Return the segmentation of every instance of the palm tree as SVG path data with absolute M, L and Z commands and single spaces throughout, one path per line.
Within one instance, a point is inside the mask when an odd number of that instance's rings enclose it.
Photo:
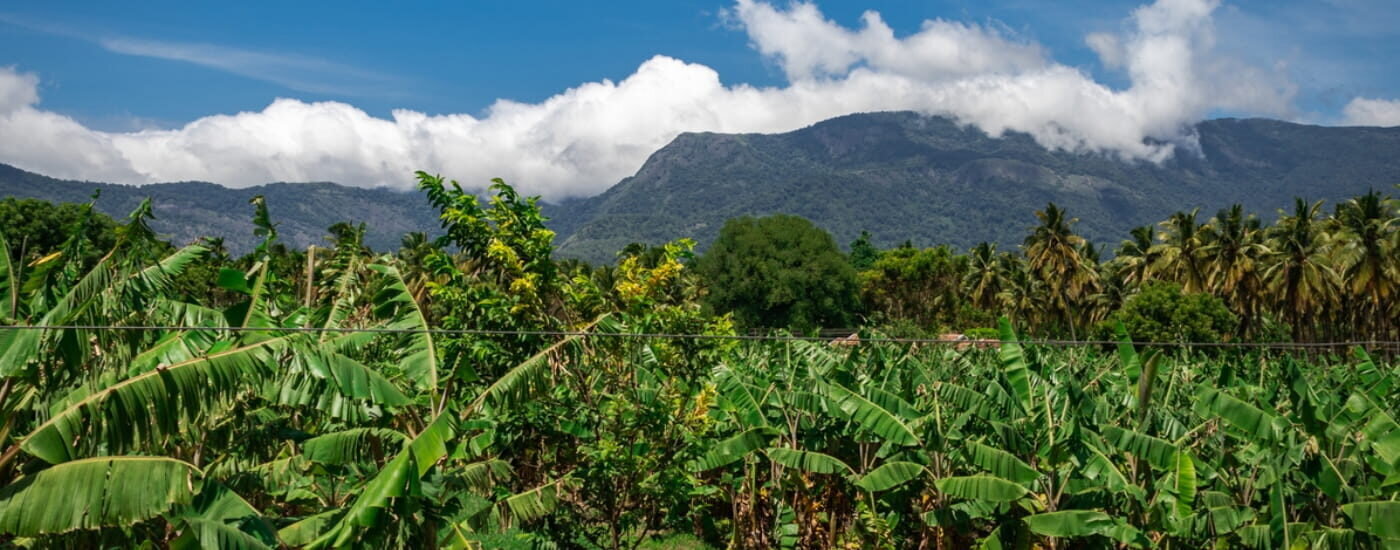
M 1199 209 L 1194 209 L 1190 212 L 1176 212 L 1160 224 L 1164 230 L 1159 236 L 1162 243 L 1155 246 L 1158 256 L 1154 268 L 1163 275 L 1181 284 L 1183 291 L 1190 293 L 1201 292 L 1205 289 L 1205 281 L 1202 249 L 1205 245 L 1201 229 L 1196 220 Z
M 1068 327 L 1073 338 L 1075 334 L 1074 317 L 1074 306 L 1080 299 L 1096 290 L 1098 283 L 1097 272 L 1089 266 L 1082 252 L 1086 240 L 1074 233 L 1071 226 L 1079 220 L 1067 216 L 1066 212 L 1053 203 L 1049 203 L 1045 209 L 1035 213 L 1041 222 L 1027 238 L 1023 247 L 1027 258 L 1029 270 L 1047 285 L 1052 302 L 1051 307 Z
M 1004 286 L 1005 276 L 1003 263 L 998 257 L 995 244 L 983 242 L 972 249 L 968 255 L 970 264 L 963 284 L 967 291 L 973 306 L 987 312 L 997 312 L 1001 303 L 999 296 Z
M 1256 216 L 1244 214 L 1242 205 L 1236 204 L 1229 208 L 1220 210 L 1214 218 L 1201 229 L 1206 244 L 1201 248 L 1205 259 L 1206 286 L 1211 292 L 1225 300 L 1240 319 L 1239 334 L 1247 336 L 1255 326 L 1259 311 L 1259 301 L 1263 286 L 1259 275 L 1263 257 L 1269 251 L 1262 241 L 1261 223 Z
M 1317 318 L 1316 313 L 1330 304 L 1336 295 L 1337 275 L 1328 261 L 1327 236 L 1320 231 L 1316 222 L 1322 201 L 1310 204 L 1300 198 L 1296 200 L 1293 215 L 1284 215 L 1266 232 L 1270 238 L 1269 263 L 1262 275 L 1267 289 L 1281 310 L 1283 316 L 1291 324 L 1294 338 L 1299 341 L 1315 333 L 1315 328 L 1309 325 Z
M 1358 309 L 1355 319 L 1358 326 L 1369 325 L 1371 335 L 1377 338 L 1385 322 L 1386 306 L 1395 294 L 1396 285 L 1400 283 L 1400 261 L 1397 257 L 1396 225 L 1400 220 L 1389 215 L 1397 201 L 1382 198 L 1378 193 L 1372 191 L 1364 195 L 1350 200 L 1338 206 L 1335 217 L 1339 230 L 1336 252 L 1348 296 L 1357 301 Z
M 1007 253 L 1000 256 L 1001 271 L 1004 277 L 1003 286 L 997 297 L 1003 308 L 1022 326 L 1033 327 L 1043 326 L 1043 318 L 1046 302 L 1044 298 L 1045 287 L 1038 278 L 1034 277 L 1021 258 Z
M 1152 226 L 1138 226 L 1130 231 L 1131 239 L 1122 242 L 1118 249 L 1114 260 L 1120 277 L 1124 283 L 1134 286 L 1141 286 L 1153 275 L 1152 267 L 1158 256 L 1157 251 L 1153 251 L 1153 231 Z

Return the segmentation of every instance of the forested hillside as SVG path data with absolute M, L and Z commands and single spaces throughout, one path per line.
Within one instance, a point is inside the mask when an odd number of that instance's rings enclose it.
M 904 112 L 854 114 L 781 135 L 685 134 L 654 154 L 636 174 L 596 197 L 548 210 L 561 237 L 561 254 L 601 261 L 631 241 L 657 243 L 684 236 L 696 239 L 704 250 L 726 220 L 739 215 L 794 214 L 810 219 L 846 244 L 868 230 L 876 244 L 889 246 L 911 240 L 915 245 L 950 244 L 964 249 L 984 241 L 1014 246 L 1031 224 L 1025 210 L 1052 200 L 1084 220 L 1079 230 L 1094 243 L 1115 243 L 1133 227 L 1161 220 L 1174 211 L 1199 207 L 1206 213 L 1236 203 L 1271 219 L 1276 210 L 1290 207 L 1293 197 L 1336 201 L 1400 183 L 1400 128 L 1342 128 L 1309 126 L 1270 120 L 1215 120 L 1198 123 L 1199 153 L 1182 146 L 1174 157 L 1161 164 L 1122 161 L 1112 154 L 1076 154 L 1047 150 L 1022 133 L 993 139 L 974 127 L 961 127 L 947 119 Z
M 86 203 L 96 190 L 103 195 L 96 205 L 99 211 L 114 217 L 124 216 L 148 197 L 152 200 L 154 218 L 149 223 L 157 233 L 175 243 L 190 243 L 201 237 L 222 237 L 229 250 L 240 255 L 251 251 L 257 242 L 252 233 L 253 227 L 244 211 L 249 200 L 256 195 L 266 196 L 279 223 L 279 231 L 285 244 L 297 248 L 328 244 L 326 228 L 338 222 L 366 223 L 366 243 L 376 250 L 393 250 L 399 247 L 402 234 L 437 230 L 436 214 L 420 195 L 384 189 L 364 189 L 329 183 L 277 183 L 241 189 L 233 189 L 212 183 L 196 182 L 168 183 L 139 186 L 59 180 L 0 164 L 0 197 L 35 198 L 55 202 Z

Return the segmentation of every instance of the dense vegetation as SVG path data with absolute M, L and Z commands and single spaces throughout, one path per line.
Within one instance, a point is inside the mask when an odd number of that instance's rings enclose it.
M 1000 251 L 994 244 L 979 244 L 963 255 L 944 245 L 922 250 L 907 246 L 879 253 L 859 278 L 870 318 L 912 325 L 913 331 L 942 327 L 961 330 L 990 324 L 1001 314 L 1036 335 L 1069 337 L 1108 337 L 1114 320 L 1136 327 L 1134 336 L 1151 341 L 1343 341 L 1400 339 L 1400 219 L 1400 203 L 1375 191 L 1338 204 L 1330 215 L 1323 215 L 1323 203 L 1298 200 L 1270 226 L 1236 204 L 1205 220 L 1197 211 L 1175 213 L 1156 227 L 1137 227 L 1109 259 L 1104 250 L 1074 232 L 1075 219 L 1053 203 L 1035 213 L 1039 221 L 1017 252 Z
M 1058 207 L 1046 207 L 1021 256 L 998 253 L 989 244 L 963 256 L 944 248 L 861 249 L 860 270 L 830 269 L 829 277 L 858 277 L 868 326 L 856 340 L 737 340 L 734 316 L 705 307 L 708 282 L 692 269 L 691 241 L 626 248 L 614 267 L 552 260 L 553 239 L 536 202 L 497 182 L 487 203 L 436 177 L 420 174 L 420 189 L 441 215 L 443 237 L 408 234 L 396 255 L 377 255 L 364 244 L 364 225 L 336 224 L 328 247 L 288 250 L 262 198 L 252 201 L 258 246 L 237 260 L 208 240 L 177 249 L 155 238 L 148 202 L 107 231 L 91 204 L 61 210 L 65 237 L 51 251 L 18 252 L 7 226 L 0 239 L 0 316 L 6 324 L 56 328 L 0 328 L 0 543 L 23 547 L 326 548 L 520 547 L 631 548 L 656 541 L 738 548 L 1176 547 L 1375 547 L 1400 545 L 1400 384 L 1385 349 L 1294 355 L 1131 345 L 1126 327 L 1183 327 L 1231 338 L 1260 337 L 1281 321 L 1299 338 L 1394 334 L 1390 297 L 1395 283 L 1395 205 L 1374 194 L 1358 198 L 1327 219 L 1310 203 L 1270 228 L 1225 214 L 1203 228 L 1174 217 L 1159 244 L 1140 232 L 1113 261 L 1100 262 Z M 960 348 L 881 341 L 888 334 L 971 322 L 996 326 L 998 344 Z M 1063 349 L 1022 344 L 1014 326 L 1035 334 L 1072 334 L 1107 326 L 1122 345 Z M 748 233 L 734 262 L 782 253 Z M 811 226 L 778 219 L 776 237 L 810 233 Z M 659 333 L 699 335 L 694 338 L 652 338 Z M 1225 242 L 1244 243 L 1222 257 Z

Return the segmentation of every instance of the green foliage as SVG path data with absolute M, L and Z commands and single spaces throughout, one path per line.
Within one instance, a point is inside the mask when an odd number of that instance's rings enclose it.
M 155 517 L 177 505 L 191 503 L 201 476 L 199 470 L 187 463 L 174 459 L 151 457 L 98 457 L 69 462 L 20 478 L 0 491 L 0 532 L 27 537 L 112 526 L 127 526 Z
M 881 255 L 881 251 L 871 242 L 871 236 L 868 232 L 862 231 L 860 237 L 851 243 L 850 248 L 850 262 L 853 268 L 857 270 L 864 270 L 870 268 Z
M 41 200 L 7 197 L 0 200 L 0 228 L 16 242 L 10 243 L 11 259 L 17 263 L 28 263 L 54 252 L 60 251 L 74 234 L 80 235 L 83 242 L 79 256 L 81 265 L 89 267 L 115 244 L 117 223 L 109 216 L 99 213 L 88 214 L 89 205 L 70 203 L 53 203 Z
M 701 307 L 706 287 L 689 262 L 694 242 L 632 247 L 607 269 L 550 259 L 550 236 L 534 203 L 500 184 L 488 205 L 426 174 L 421 181 L 443 214 L 443 243 L 413 235 L 399 255 L 373 257 L 356 225 L 335 227 L 333 247 L 292 252 L 280 243 L 272 204 L 252 205 L 263 244 L 256 255 L 232 260 L 213 242 L 173 251 L 150 236 L 150 205 L 139 205 L 95 264 L 60 253 L 27 273 L 1 268 L 17 324 L 78 324 L 78 328 L 0 330 L 0 545 L 47 547 L 396 548 L 502 546 L 628 548 L 669 540 L 714 548 L 918 547 L 1377 547 L 1393 543 L 1400 461 L 1400 426 L 1392 411 L 1400 396 L 1394 357 L 1354 350 L 1352 355 L 1137 350 L 1130 323 L 1119 324 L 1117 348 L 1046 348 L 1002 320 L 993 344 L 895 344 L 869 327 L 841 342 L 737 340 L 730 318 Z M 1048 209 L 1034 245 L 1044 265 L 1082 265 L 1080 285 L 1048 286 L 1043 269 L 983 246 L 964 257 L 943 249 L 884 252 L 866 273 L 882 273 L 890 296 L 937 297 L 949 288 L 972 288 L 946 319 L 991 323 L 961 308 L 996 308 L 1047 330 L 1067 329 L 1117 307 L 1096 298 L 1116 285 L 1088 246 L 1074 246 L 1063 211 Z M 90 330 L 86 325 L 197 327 L 183 330 Z M 1208 310 L 1194 296 L 1169 292 L 1168 303 Z M 1076 296 L 1047 310 L 1025 300 L 1053 295 Z M 1371 226 L 1361 204 L 1344 222 L 1361 230 Z M 83 238 L 75 228 L 61 246 L 70 251 Z M 445 326 L 464 330 L 428 335 L 421 330 Z M 1184 263 L 1163 271 L 1189 274 Z
M 714 245 L 698 262 L 697 270 L 704 279 L 709 290 L 706 302 L 718 311 L 733 312 L 737 321 L 747 327 L 788 327 L 801 330 L 823 327 L 843 327 L 849 325 L 856 307 L 856 285 L 854 271 L 836 246 L 831 236 L 804 219 L 795 216 L 775 215 L 763 218 L 737 218 L 726 223 Z
M 1234 331 L 1236 324 L 1236 319 L 1219 298 L 1205 293 L 1184 294 L 1179 286 L 1171 283 L 1152 283 L 1127 300 L 1120 311 L 1114 314 L 1114 320 L 1123 323 L 1130 335 L 1139 340 L 1158 342 L 1217 342 Z

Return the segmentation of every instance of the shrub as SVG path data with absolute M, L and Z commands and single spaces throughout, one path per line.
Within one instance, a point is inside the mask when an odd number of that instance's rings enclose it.
M 1234 330 L 1238 321 L 1219 298 L 1208 294 L 1184 294 L 1178 284 L 1159 282 L 1145 286 L 1142 291 L 1126 300 L 1122 308 L 1114 314 L 1113 319 L 1122 322 L 1133 339 L 1137 340 L 1161 342 L 1217 342 Z

